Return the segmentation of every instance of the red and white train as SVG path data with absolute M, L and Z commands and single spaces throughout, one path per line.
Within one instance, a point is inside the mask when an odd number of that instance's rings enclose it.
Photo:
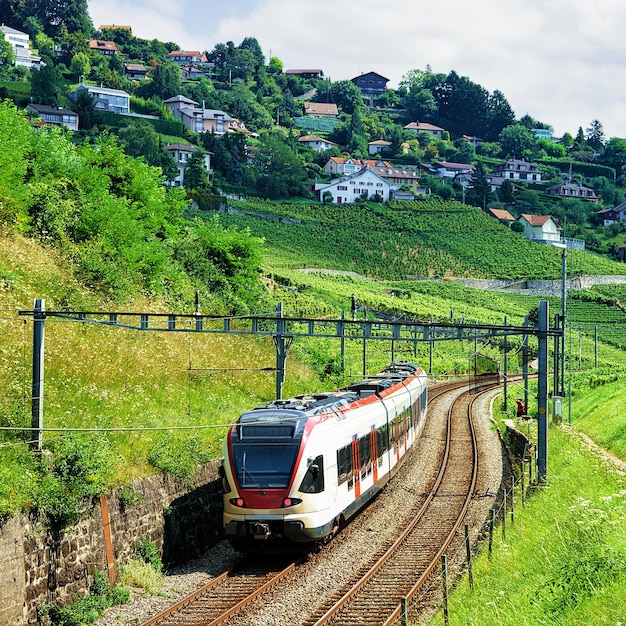
M 425 371 L 411 363 L 397 361 L 380 373 L 335 391 L 280 400 L 244 413 L 229 430 L 223 445 L 224 460 L 221 470 L 224 492 L 224 531 L 233 546 L 244 552 L 289 548 L 310 549 L 329 538 L 382 489 L 395 473 L 422 431 L 427 409 L 427 384 Z

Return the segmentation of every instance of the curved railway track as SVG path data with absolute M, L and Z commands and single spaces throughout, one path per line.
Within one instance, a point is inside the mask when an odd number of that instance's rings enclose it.
M 341 626 L 392 625 L 400 615 L 402 598 L 409 600 L 416 595 L 450 545 L 463 521 L 474 491 L 477 477 L 477 448 L 472 419 L 472 399 L 468 391 L 455 400 L 448 412 L 446 437 L 441 449 L 441 458 L 439 471 L 432 489 L 402 534 L 392 546 L 382 554 L 368 572 L 346 592 L 321 616 L 317 616 L 306 624 Z
M 447 413 L 446 434 L 439 449 L 440 459 L 431 491 L 411 499 L 407 504 L 414 507 L 405 531 L 393 544 L 372 555 L 366 571 L 359 573 L 360 579 L 330 598 L 302 623 L 307 626 L 344 625 L 393 624 L 399 615 L 401 599 L 415 597 L 457 533 L 474 491 L 477 471 L 476 452 L 471 416 L 473 402 L 468 391 L 463 391 L 452 403 Z M 271 567 L 261 567 L 256 563 L 245 563 L 234 571 L 225 572 L 203 587 L 152 618 L 143 622 L 140 626 L 215 626 L 226 623 L 250 605 L 269 589 L 295 572 L 298 564 L 293 560 Z M 429 403 L 465 387 L 467 383 L 452 382 L 434 386 L 429 393 Z

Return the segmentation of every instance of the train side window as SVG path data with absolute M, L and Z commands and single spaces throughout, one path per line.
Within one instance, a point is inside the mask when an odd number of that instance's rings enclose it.
M 305 493 L 320 493 L 324 491 L 324 479 L 323 456 L 322 454 L 311 461 L 308 466 L 306 473 L 299 488 L 299 491 Z
M 352 463 L 351 444 L 337 450 L 337 460 L 338 482 L 339 485 L 349 480 L 348 489 L 352 488 Z
M 361 472 L 361 479 L 368 475 L 372 472 L 371 446 L 369 434 L 365 436 L 360 438 L 359 441 L 360 454 L 361 466 L 360 470 Z

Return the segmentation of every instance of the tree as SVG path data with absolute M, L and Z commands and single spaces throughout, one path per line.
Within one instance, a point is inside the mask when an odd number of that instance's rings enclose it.
M 604 146 L 605 137 L 602 124 L 598 120 L 594 119 L 587 130 L 586 137 L 586 142 L 591 148 L 597 152 L 600 152 Z
M 36 103 L 50 105 L 58 105 L 63 91 L 63 82 L 60 73 L 54 64 L 48 64 L 32 72 L 31 77 L 31 96 Z
M 174 96 L 180 94 L 182 86 L 182 78 L 180 66 L 171 62 L 165 62 L 158 65 L 152 72 L 148 81 L 138 89 L 138 95 L 145 98 L 157 96 L 164 100 Z
M 302 157 L 292 150 L 282 137 L 275 133 L 268 133 L 263 136 L 260 150 L 254 158 L 253 171 L 259 196 L 271 198 L 282 198 L 302 194 L 304 190 L 304 173 Z
M 526 158 L 530 158 L 536 146 L 536 138 L 527 127 L 521 124 L 515 124 L 505 128 L 500 132 L 499 139 L 502 149 L 503 154 L 508 158 L 516 158 L 521 159 Z
M 204 190 L 208 189 L 208 175 L 205 164 L 205 152 L 201 149 L 196 149 L 187 161 L 184 173 L 183 185 L 188 189 L 200 190 Z
M 433 119 L 438 110 L 437 103 L 431 91 L 424 88 L 422 89 L 411 89 L 404 99 L 404 104 L 411 117 L 416 121 Z
M 506 127 L 515 123 L 515 116 L 513 111 L 505 97 L 499 90 L 495 90 L 488 100 L 487 120 L 484 139 L 488 141 L 496 141 L 501 131 Z
M 12 65 L 15 59 L 15 55 L 12 47 L 5 37 L 4 32 L 0 31 L 0 77 L 8 76 Z
M 600 161 L 604 164 L 615 169 L 618 177 L 626 170 L 626 140 L 618 138 L 611 138 L 606 144 L 602 155 Z
M 61 27 L 65 27 L 69 33 L 81 33 L 83 37 L 88 37 L 93 33 L 94 29 L 89 13 L 88 0 L 23 0 L 23 5 L 27 16 L 37 19 L 41 24 L 45 33 L 54 39 L 61 32 Z
M 268 63 L 267 70 L 270 75 L 279 74 L 283 73 L 283 62 L 279 58 L 272 56 Z
M 98 113 L 95 107 L 95 101 L 92 95 L 85 89 L 80 89 L 77 94 L 71 109 L 79 115 L 79 120 L 80 130 L 89 132 L 98 121 Z
M 472 175 L 472 183 L 467 196 L 474 206 L 478 206 L 485 209 L 491 195 L 491 186 L 487 178 L 487 173 L 483 163 L 479 161 Z
M 342 80 L 333 84 L 331 92 L 334 101 L 341 110 L 346 113 L 351 114 L 356 110 L 361 108 L 363 105 L 363 101 L 361 93 L 357 86 L 351 80 Z
M 508 178 L 503 181 L 498 190 L 499 199 L 503 202 L 507 203 L 511 203 L 515 201 L 514 192 L 515 190 L 513 182 Z
M 91 71 L 91 65 L 89 57 L 86 53 L 78 53 L 73 56 L 69 69 L 72 75 L 79 81 L 81 76 L 88 76 Z

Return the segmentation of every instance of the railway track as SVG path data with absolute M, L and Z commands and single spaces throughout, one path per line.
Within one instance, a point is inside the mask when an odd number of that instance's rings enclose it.
M 224 623 L 259 597 L 294 571 L 296 563 L 293 559 L 288 562 L 272 566 L 253 564 L 243 564 L 235 570 L 225 572 L 194 592 L 155 616 L 143 622 L 140 626 L 217 626 Z
M 397 541 L 377 559 L 376 563 L 349 589 L 344 593 L 322 614 L 317 614 L 306 625 L 321 626 L 327 624 L 334 626 L 373 625 L 377 626 L 394 624 L 400 615 L 402 598 L 409 600 L 418 593 L 451 543 L 462 523 L 474 491 L 477 474 L 477 447 L 471 418 L 473 401 L 466 391 L 453 403 L 448 412 L 445 444 L 441 448 L 440 468 L 432 489 Z M 447 463 L 452 458 L 455 462 Z
M 312 616 L 304 616 L 302 624 L 307 626 L 327 624 L 338 625 L 393 624 L 399 614 L 401 598 L 416 595 L 457 531 L 474 490 L 476 467 L 476 450 L 471 423 L 471 401 L 469 392 L 465 391 L 452 404 L 448 411 L 445 445 L 441 444 L 439 469 L 432 474 L 434 485 L 429 493 L 418 494 L 405 504 L 414 508 L 408 516 L 411 520 L 401 537 L 373 554 L 367 566 L 354 577 L 360 579 L 318 607 Z M 298 565 L 294 560 L 275 567 L 261 567 L 257 564 L 249 564 L 223 574 L 161 613 L 144 622 L 139 626 L 214 626 L 227 623 L 247 623 L 244 608 L 260 605 L 254 602 L 273 586 L 296 572 Z M 437 385 L 428 392 L 431 405 L 468 384 L 455 382 Z M 448 463 L 448 458 L 454 458 L 454 463 Z

